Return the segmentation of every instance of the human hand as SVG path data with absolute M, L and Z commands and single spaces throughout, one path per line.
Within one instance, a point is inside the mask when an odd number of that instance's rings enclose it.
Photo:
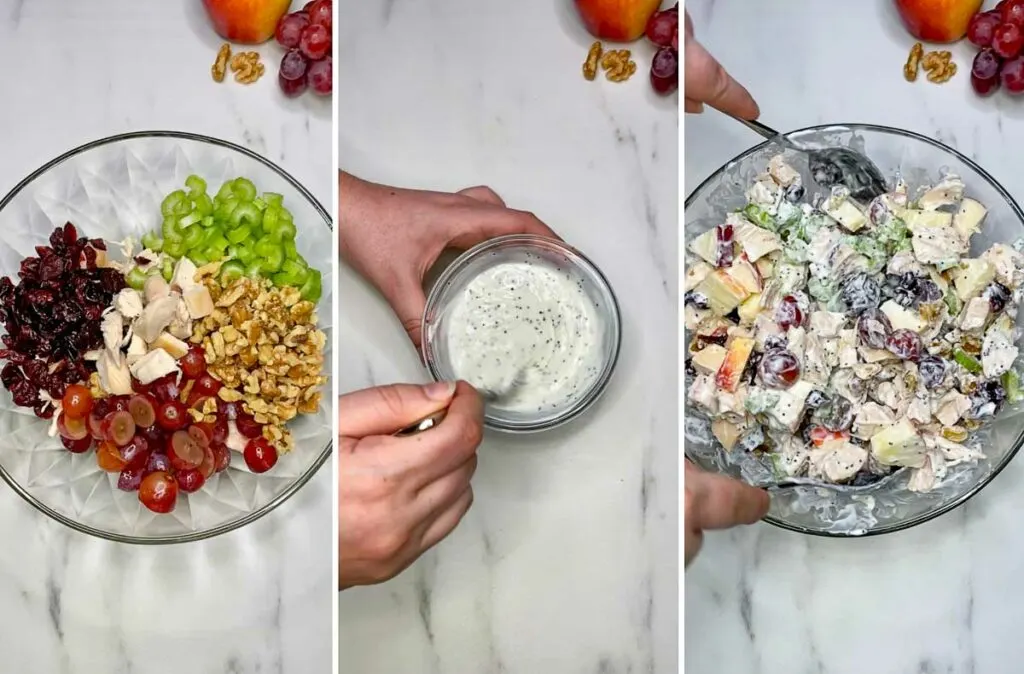
M 455 193 L 402 189 L 365 182 L 341 172 L 339 185 L 340 247 L 342 257 L 381 292 L 398 316 L 416 348 L 421 344 L 421 322 L 426 300 L 422 287 L 424 276 L 446 248 L 466 249 L 491 238 L 512 234 L 531 234 L 554 237 L 555 233 L 531 213 L 509 209 L 494 191 L 486 187 L 471 187 Z
M 756 119 L 759 115 L 759 108 L 749 92 L 729 75 L 726 71 L 694 37 L 691 19 L 687 11 L 685 18 L 684 67 L 684 89 L 685 113 L 701 113 L 706 104 L 728 114 L 734 115 L 744 119 Z
M 482 439 L 483 407 L 480 397 L 469 384 L 439 383 L 423 386 L 402 384 L 361 390 L 339 397 L 339 589 L 382 582 L 395 576 L 453 530 L 474 501 L 470 481 L 477 464 L 476 450 Z M 394 433 L 446 407 L 447 415 L 437 426 L 412 437 L 393 437 Z
M 684 497 L 685 565 L 689 564 L 701 549 L 704 530 L 724 529 L 743 524 L 754 524 L 766 515 L 770 504 L 767 492 L 728 477 L 707 473 L 686 460 Z

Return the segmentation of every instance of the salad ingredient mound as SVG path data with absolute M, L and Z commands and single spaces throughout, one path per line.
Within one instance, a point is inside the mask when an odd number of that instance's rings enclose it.
M 773 158 L 747 191 L 747 205 L 689 243 L 685 284 L 685 325 L 691 337 L 686 358 L 689 402 L 710 419 L 712 433 L 727 451 L 757 452 L 770 460 L 778 476 L 807 476 L 830 484 L 868 485 L 903 467 L 911 469 L 910 490 L 930 491 L 954 465 L 984 458 L 974 433 L 1009 403 L 1021 401 L 1017 314 L 1024 291 L 1024 256 L 1012 246 L 998 242 L 978 256 L 970 256 L 970 242 L 988 214 L 985 205 L 965 195 L 960 177 L 949 175 L 911 197 L 905 182 L 898 178 L 892 191 L 862 205 L 840 187 L 807 203 L 801 175 L 779 156 Z
M 121 259 L 111 259 L 103 240 L 82 238 L 71 223 L 53 231 L 48 244 L 21 262 L 18 281 L 0 277 L 0 315 L 6 331 L 2 338 L 0 379 L 18 406 L 31 408 L 37 416 L 51 420 L 50 430 L 72 454 L 94 450 L 98 467 L 115 475 L 118 489 L 137 492 L 142 504 L 155 513 L 174 511 L 180 493 L 197 492 L 216 473 L 228 468 L 236 451 L 253 474 L 270 470 L 295 444 L 286 424 L 300 414 L 315 413 L 320 406 L 326 336 L 317 327 L 316 301 L 320 298 L 320 271 L 310 268 L 294 248 L 296 229 L 279 196 L 268 193 L 257 199 L 253 183 L 243 178 L 227 182 L 215 199 L 207 197 L 203 180 L 193 175 L 186 182 L 190 192 L 176 191 L 163 200 L 163 237 L 143 236 L 144 249 L 137 252 L 131 238 L 118 243 Z

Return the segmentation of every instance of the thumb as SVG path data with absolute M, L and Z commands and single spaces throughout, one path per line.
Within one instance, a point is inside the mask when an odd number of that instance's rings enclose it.
M 685 43 L 684 66 L 684 96 L 687 101 L 687 111 L 698 111 L 690 103 L 705 103 L 725 113 L 745 119 L 756 119 L 759 115 L 759 108 L 749 92 L 729 75 L 726 71 L 696 39 L 687 34 Z
M 370 388 L 339 396 L 339 436 L 360 438 L 376 435 L 390 435 L 447 407 L 453 398 L 456 387 L 456 382 L 436 382 L 425 385 L 398 384 Z

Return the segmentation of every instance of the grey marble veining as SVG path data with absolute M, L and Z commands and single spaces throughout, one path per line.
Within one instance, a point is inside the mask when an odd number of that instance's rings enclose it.
M 939 519 L 905 532 L 861 540 L 831 540 L 803 537 L 764 524 L 707 537 L 705 549 L 685 575 L 685 671 L 706 674 L 726 672 L 770 674 L 908 674 L 1001 674 L 1020 671 L 1017 629 L 1024 615 L 1022 583 L 1024 539 L 1017 521 L 1024 504 L 1024 469 L 1018 459 L 967 505 Z M 952 47 L 960 73 L 944 86 L 903 81 L 901 67 L 914 40 L 902 28 L 891 2 L 884 0 L 844 5 L 806 0 L 778 3 L 725 3 L 693 0 L 689 4 L 698 37 L 759 100 L 763 121 L 782 130 L 823 123 L 868 122 L 905 128 L 940 139 L 979 162 L 1019 200 L 1024 191 L 1017 149 L 1024 141 L 1024 104 L 1003 94 L 981 100 L 971 92 L 968 75 L 975 50 L 966 43 Z M 688 191 L 734 155 L 761 140 L 739 125 L 712 111 L 685 119 L 685 181 Z
M 285 505 L 261 520 L 237 532 L 204 542 L 178 546 L 142 547 L 113 544 L 78 534 L 52 521 L 0 484 L 0 647 L 2 671 L 35 674 L 330 672 L 332 631 L 332 477 L 329 465 Z M 170 129 L 216 136 L 247 146 L 283 166 L 328 205 L 333 183 L 330 104 L 310 98 L 285 100 L 276 89 L 276 65 L 281 52 L 273 43 L 261 46 L 268 74 L 252 87 L 211 82 L 209 70 L 220 42 L 206 23 L 200 2 L 142 3 L 123 0 L 91 0 L 87 3 L 58 0 L 0 0 L 0 148 L 0 192 L 5 193 L 27 174 L 64 151 L 91 140 L 125 131 Z
M 675 672 L 677 663 L 677 501 L 676 324 L 678 184 L 678 99 L 660 99 L 650 91 L 646 73 L 653 52 L 646 43 L 634 46 L 639 72 L 629 83 L 585 82 L 579 71 L 590 43 L 568 1 L 528 0 L 517 2 L 375 0 L 347 6 L 340 24 L 340 165 L 368 179 L 405 186 L 447 190 L 487 183 L 514 207 L 533 211 L 602 268 L 618 296 L 624 319 L 623 347 L 615 379 L 592 413 L 565 428 L 525 438 L 488 434 L 481 448 L 473 508 L 454 534 L 391 583 L 340 594 L 340 648 L 343 673 L 493 674 Z M 426 375 L 395 317 L 375 292 L 343 266 L 341 273 L 341 390 L 399 381 L 423 381 Z

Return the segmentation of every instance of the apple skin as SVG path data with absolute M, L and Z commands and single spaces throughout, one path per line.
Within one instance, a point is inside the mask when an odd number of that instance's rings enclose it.
M 937 43 L 950 43 L 965 37 L 970 20 L 981 8 L 984 0 L 895 0 L 895 5 L 904 24 L 912 36 L 922 41 Z
M 265 42 L 273 36 L 280 18 L 287 12 L 291 4 L 291 0 L 202 0 L 215 30 L 221 37 L 230 42 L 244 44 L 259 44 Z
M 586 28 L 593 36 L 602 40 L 618 42 L 632 42 L 643 35 L 649 18 L 660 8 L 661 0 L 574 0 L 578 12 Z

